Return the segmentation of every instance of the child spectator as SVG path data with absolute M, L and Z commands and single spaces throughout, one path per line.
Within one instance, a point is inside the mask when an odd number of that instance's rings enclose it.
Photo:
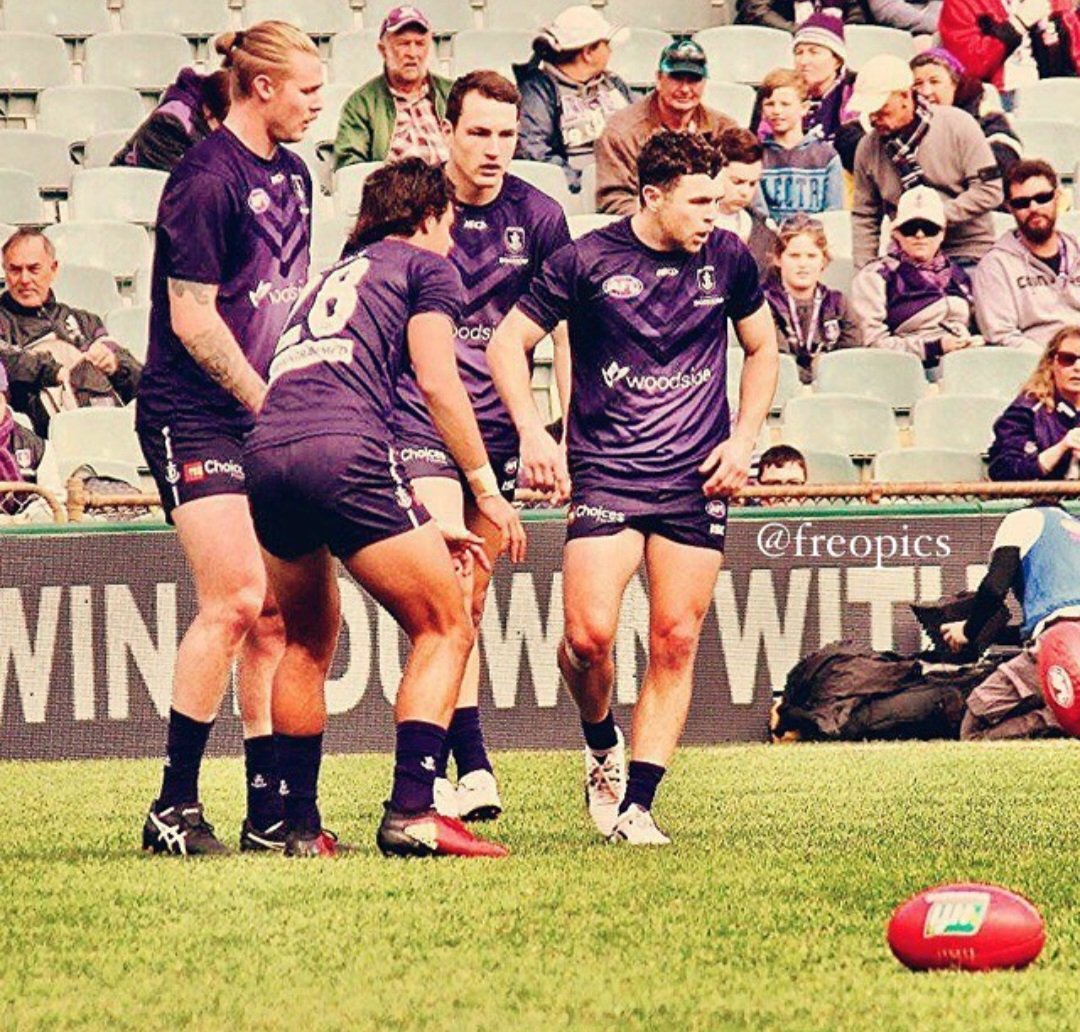
M 772 131 L 764 140 L 762 188 L 770 215 L 778 221 L 795 214 L 813 214 L 843 208 L 843 179 L 840 159 L 832 144 L 816 135 L 808 137 L 803 128 L 803 120 L 809 106 L 807 87 L 801 76 L 792 69 L 776 69 L 767 75 L 761 86 L 762 112 Z
M 801 383 L 811 383 L 817 357 L 825 352 L 859 345 L 858 334 L 843 293 L 822 285 L 821 277 L 829 260 L 825 231 L 820 221 L 804 216 L 793 216 L 781 225 L 774 245 L 774 269 L 765 284 L 765 294 L 773 314 L 780 351 L 794 356 L 799 369 Z

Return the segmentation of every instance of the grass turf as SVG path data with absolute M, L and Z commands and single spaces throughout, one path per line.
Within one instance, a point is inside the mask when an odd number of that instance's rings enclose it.
M 324 820 L 362 851 L 328 863 L 248 855 L 198 862 L 143 857 L 136 849 L 144 806 L 157 781 L 157 763 L 125 761 L 0 765 L 0 1029 L 229 1029 L 327 1028 L 417 1030 L 702 1029 L 1065 1030 L 1080 1025 L 1080 908 L 1075 857 L 1080 825 L 1074 783 L 1080 773 L 1080 749 L 1067 742 L 988 745 L 758 746 L 683 750 L 662 789 L 656 812 L 676 844 L 654 851 L 609 847 L 594 839 L 581 808 L 578 755 L 567 753 L 503 753 L 497 761 L 509 810 L 494 829 L 515 855 L 503 862 L 387 861 L 376 853 L 372 837 L 389 774 L 387 757 L 329 757 L 323 766 Z M 958 880 L 988 880 L 1023 892 L 1040 907 L 1048 923 L 1048 945 L 1034 966 L 1025 972 L 911 974 L 894 962 L 884 942 L 884 926 L 894 905 L 923 886 Z M 241 761 L 209 761 L 202 786 L 208 814 L 226 841 L 235 846 L 242 800 Z

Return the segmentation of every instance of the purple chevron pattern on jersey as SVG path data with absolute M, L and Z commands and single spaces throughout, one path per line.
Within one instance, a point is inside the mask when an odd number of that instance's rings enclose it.
M 569 328 L 573 374 L 568 450 L 574 487 L 631 480 L 644 481 L 658 489 L 685 489 L 703 482 L 696 466 L 731 432 L 726 394 L 727 324 L 753 314 L 764 302 L 755 261 L 735 234 L 716 229 L 698 254 L 654 251 L 635 237 L 628 218 L 582 236 L 551 258 L 518 305 L 523 313 L 547 331 L 564 318 Z
M 525 291 L 549 256 L 570 241 L 567 221 L 561 206 L 547 195 L 516 177 L 508 174 L 498 197 L 486 206 L 455 205 L 454 244 L 450 257 L 461 276 L 467 301 L 455 329 L 459 373 L 468 392 L 488 451 L 495 454 L 517 454 L 517 434 L 491 379 L 485 352 L 496 326 Z M 395 416 L 395 431 L 401 440 L 438 445 L 439 435 L 432 424 L 414 376 L 408 370 L 400 385 L 400 406 Z
M 218 286 L 217 308 L 252 366 L 264 376 L 284 323 L 308 276 L 312 192 L 311 177 L 301 159 L 280 145 L 270 159 L 259 158 L 224 127 L 191 149 L 169 178 L 159 206 L 152 286 L 150 344 L 139 396 L 140 420 L 166 421 L 178 418 L 248 429 L 252 417 L 233 396 L 215 383 L 198 365 L 172 330 L 167 281 L 173 278 Z
M 310 283 L 292 313 L 269 367 L 270 389 L 246 447 L 248 452 L 322 435 L 343 434 L 361 438 L 358 453 L 384 471 L 393 439 L 390 427 L 399 379 L 409 361 L 406 328 L 413 315 L 438 312 L 454 323 L 460 317 L 462 292 L 460 278 L 454 266 L 445 258 L 399 240 L 384 239 L 346 258 Z

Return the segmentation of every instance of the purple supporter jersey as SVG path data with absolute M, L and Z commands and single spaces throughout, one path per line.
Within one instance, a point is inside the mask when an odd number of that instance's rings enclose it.
M 457 363 L 489 454 L 508 455 L 517 453 L 517 434 L 510 417 L 492 381 L 485 352 L 496 326 L 525 292 L 547 258 L 571 240 L 562 207 L 549 196 L 515 176 L 507 175 L 499 196 L 487 206 L 455 205 L 456 217 L 452 232 L 454 244 L 450 257 L 462 277 L 466 302 L 455 329 Z M 395 415 L 395 432 L 399 439 L 436 444 L 440 441 L 410 368 L 399 385 L 400 406 Z
M 247 446 L 249 451 L 323 435 L 343 434 L 362 438 L 364 455 L 384 467 L 393 438 L 390 427 L 400 376 L 409 363 L 406 329 L 413 315 L 439 312 L 454 324 L 460 315 L 462 292 L 459 274 L 447 259 L 399 240 L 386 239 L 371 245 L 340 262 L 310 283 L 292 312 L 270 364 L 270 389 Z
M 247 430 L 252 424 L 252 415 L 197 364 L 171 327 L 168 278 L 218 285 L 217 308 L 253 368 L 264 377 L 284 323 L 308 276 L 312 192 L 311 177 L 301 159 L 280 145 L 271 159 L 260 159 L 224 127 L 191 149 L 168 179 L 159 207 L 152 283 L 150 343 L 138 399 L 139 421 L 168 422 L 177 419 Z
M 748 249 L 730 232 L 716 229 L 698 254 L 653 251 L 635 237 L 628 218 L 585 235 L 552 257 L 519 303 L 520 311 L 547 331 L 562 319 L 568 320 L 573 372 L 568 448 L 572 478 L 580 486 L 630 480 L 659 488 L 699 487 L 703 478 L 695 471 L 711 450 L 731 433 L 726 394 L 727 323 L 752 315 L 764 302 L 756 266 Z

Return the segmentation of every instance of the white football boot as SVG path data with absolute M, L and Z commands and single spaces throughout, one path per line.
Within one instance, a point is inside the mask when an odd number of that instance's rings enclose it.
M 465 822 L 493 820 L 499 816 L 503 810 L 496 781 L 492 773 L 484 768 L 466 773 L 459 780 L 456 796 L 457 812 L 458 817 Z
M 588 813 L 603 837 L 611 836 L 618 814 L 618 809 L 626 791 L 626 763 L 624 738 L 620 729 L 616 726 L 617 744 L 604 752 L 596 753 L 586 745 L 585 750 L 585 794 Z
M 627 810 L 618 816 L 608 840 L 614 843 L 625 843 L 638 846 L 665 846 L 671 844 L 671 839 L 658 828 L 650 811 L 635 803 L 628 806 Z
M 456 819 L 459 815 L 456 788 L 446 777 L 437 777 L 434 782 L 434 804 L 436 812 L 442 816 Z

